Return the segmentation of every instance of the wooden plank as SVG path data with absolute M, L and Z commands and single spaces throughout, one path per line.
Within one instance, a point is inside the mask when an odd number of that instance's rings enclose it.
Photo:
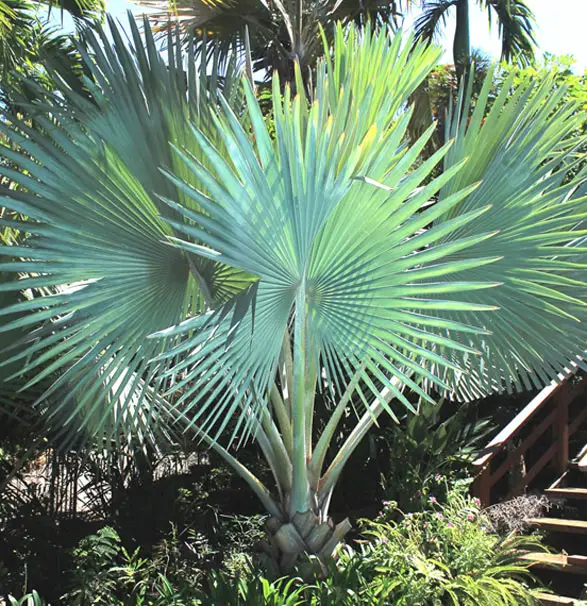
M 549 490 L 552 490 L 558 488 L 564 481 L 569 472 L 566 470 L 549 488 Z
M 564 553 L 556 554 L 540 552 L 523 554 L 521 558 L 531 563 L 531 565 L 543 568 L 551 568 L 563 570 L 566 572 L 583 575 L 587 575 L 587 556 L 570 556 Z
M 473 494 L 478 497 L 484 507 L 491 505 L 491 461 L 487 465 L 476 478 L 472 487 Z
M 549 488 L 544 491 L 547 496 L 562 498 L 573 499 L 587 499 L 587 488 L 560 488 L 556 487 L 554 488 Z
M 543 518 L 529 518 L 526 520 L 528 524 L 541 527 L 546 530 L 561 532 L 567 532 L 575 534 L 587 534 L 587 521 L 581 520 L 572 520 L 556 518 L 549 518 L 545 517 Z
M 564 368 L 564 372 L 558 374 L 559 383 L 553 382 L 538 393 L 519 414 L 499 432 L 487 445 L 483 450 L 481 455 L 473 464 L 478 467 L 484 467 L 505 445 L 551 397 L 572 376 L 580 369 L 575 362 L 571 361 L 568 368 Z M 581 381 L 572 388 L 569 395 L 571 401 L 587 390 L 587 379 L 582 375 Z M 587 407 L 586 407 L 571 424 L 569 430 L 571 436 L 583 421 L 587 420 Z
M 582 471 L 587 471 L 587 445 L 585 445 L 581 451 L 574 460 L 569 463 L 569 466 L 575 469 Z
M 556 454 L 558 449 L 558 444 L 554 442 L 526 474 L 522 478 L 508 494 L 508 498 L 522 493 L 525 487 L 527 487 L 544 467 L 549 463 Z
M 482 467 L 500 451 L 503 447 L 528 421 L 551 397 L 555 391 L 560 388 L 560 384 L 553 383 L 540 391 L 517 416 L 501 430 L 488 444 L 484 450 L 488 452 L 477 459 L 474 463 L 475 466 Z
M 521 457 L 542 435 L 555 421 L 557 417 L 557 411 L 553 410 L 531 433 L 518 447 L 509 454 L 505 460 L 495 472 L 491 474 L 491 478 L 490 485 L 492 486 L 504 476 Z M 565 462 L 566 466 L 568 459 L 568 453 Z
M 564 382 L 555 395 L 555 409 L 556 413 L 555 430 L 555 439 L 557 443 L 557 452 L 555 461 L 557 472 L 561 474 L 566 470 L 569 459 L 569 412 L 570 394 L 568 382 Z
M 564 606 L 576 606 L 576 600 L 572 598 L 552 594 L 538 593 L 537 596 L 543 606 L 559 605 Z

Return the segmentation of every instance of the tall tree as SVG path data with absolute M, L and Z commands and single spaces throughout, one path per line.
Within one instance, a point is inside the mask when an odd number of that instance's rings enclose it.
M 401 16 L 402 0 L 235 0 L 218 0 L 211 2 L 204 0 L 140 0 L 139 4 L 149 8 L 147 15 L 153 24 L 156 32 L 166 32 L 170 23 L 178 23 L 188 40 L 195 34 L 204 35 L 227 52 L 242 52 L 249 43 L 255 71 L 264 73 L 269 81 L 275 71 L 279 74 L 282 84 L 293 81 L 294 61 L 300 66 L 302 77 L 308 86 L 310 72 L 322 50 L 320 27 L 324 28 L 329 36 L 335 21 L 358 22 L 393 23 Z M 248 26 L 250 39 L 245 41 L 245 26 Z
M 2 333 L 21 328 L 27 334 L 0 364 L 17 366 L 16 377 L 27 376 L 25 388 L 37 386 L 52 372 L 56 378 L 37 403 L 50 409 L 61 431 L 100 433 L 105 444 L 126 441 L 128 433 L 158 440 L 169 421 L 183 423 L 234 467 L 270 513 L 268 552 L 283 571 L 291 567 L 305 551 L 327 559 L 350 526 L 347 519 L 335 525 L 328 512 L 332 493 L 350 456 L 380 415 L 415 406 L 412 395 L 431 401 L 441 391 L 461 400 L 547 384 L 582 354 L 587 341 L 584 227 L 587 211 L 584 172 L 566 174 L 577 144 L 572 135 L 585 117 L 546 81 L 536 87 L 527 82 L 512 93 L 510 80 L 487 113 L 492 79 L 489 75 L 470 115 L 470 89 L 449 124 L 452 141 L 424 162 L 418 160 L 433 128 L 412 145 L 405 138 L 411 112 L 406 100 L 438 61 L 440 50 L 382 30 L 337 27 L 332 48 L 325 46 L 310 100 L 273 80 L 272 106 L 276 129 L 270 131 L 248 79 L 236 84 L 228 68 L 220 75 L 206 66 L 219 64 L 218 55 L 195 62 L 193 44 L 183 56 L 178 44 L 169 44 L 166 61 L 161 58 L 147 24 L 144 39 L 132 21 L 132 47 L 116 26 L 99 37 L 88 34 L 87 67 L 95 77 L 91 103 L 64 85 L 39 121 L 51 126 L 38 134 L 24 120 L 0 121 L 0 129 L 18 149 L 4 152 L 18 169 L 3 169 L 4 174 L 28 190 L 3 189 L 6 205 L 25 218 L 8 224 L 29 235 L 24 243 L 0 248 L 1 270 L 17 277 L 1 284 L 2 291 L 59 290 L 0 309 Z M 254 438 L 273 473 L 274 487 L 263 484 L 238 458 L 238 444 Z M 344 417 L 357 412 L 355 425 L 337 450 L 330 447 Z M 325 426 L 315 423 L 318 408 L 329 405 Z M 66 385 L 66 397 L 51 404 L 52 394 Z
M 490 26 L 496 21 L 502 45 L 502 58 L 507 61 L 516 61 L 523 65 L 529 63 L 533 58 L 535 42 L 533 29 L 534 25 L 534 15 L 524 0 L 477 0 L 477 4 L 487 11 Z M 446 23 L 447 16 L 454 8 L 456 19 L 456 26 L 453 44 L 453 58 L 459 79 L 464 74 L 470 62 L 471 52 L 469 4 L 471 0 L 422 0 L 421 5 L 422 13 L 417 17 L 415 26 L 417 37 L 431 42 Z

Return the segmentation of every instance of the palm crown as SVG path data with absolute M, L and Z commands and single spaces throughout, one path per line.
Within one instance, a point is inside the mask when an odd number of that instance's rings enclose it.
M 54 292 L 3 308 L 4 330 L 24 333 L 8 360 L 30 387 L 52 378 L 42 398 L 56 424 L 117 441 L 131 430 L 143 440 L 167 435 L 168 420 L 183 423 L 219 452 L 251 486 L 271 514 L 269 552 L 287 569 L 303 550 L 328 556 L 349 527 L 346 521 L 334 528 L 327 513 L 332 491 L 347 459 L 383 410 L 393 415 L 396 405 L 415 409 L 404 388 L 427 400 L 436 391 L 473 399 L 500 390 L 545 384 L 583 351 L 586 337 L 583 271 L 586 204 L 582 173 L 571 175 L 576 129 L 583 117 L 546 83 L 538 89 L 528 84 L 511 93 L 508 81 L 489 109 L 490 77 L 470 115 L 470 91 L 463 90 L 448 127 L 450 142 L 428 159 L 420 159 L 433 128 L 411 145 L 405 141 L 410 112 L 406 100 L 437 62 L 439 51 L 381 31 L 336 28 L 331 51 L 326 42 L 310 101 L 273 80 L 273 135 L 248 80 L 235 79 L 235 65 L 222 62 L 220 51 L 196 63 L 192 44 L 185 57 L 170 33 L 166 62 L 159 56 L 147 23 L 145 43 L 131 20 L 133 46 L 127 46 L 116 26 L 110 24 L 111 37 L 87 35 L 90 99 L 66 86 L 39 110 L 40 133 L 15 117 L 0 126 L 18 150 L 5 153 L 21 170 L 5 168 L 4 175 L 20 185 L 3 191 L 6 206 L 27 218 L 9 224 L 31 235 L 22 246 L 4 247 L 2 270 L 21 278 L 0 284 L 2 291 L 49 288 Z M 276 491 L 271 492 L 221 443 L 223 434 L 231 441 L 255 438 L 275 475 Z M 363 412 L 340 450 L 329 461 L 329 446 L 341 419 L 353 406 Z M 317 391 L 328 394 L 335 404 L 320 435 L 313 424 Z

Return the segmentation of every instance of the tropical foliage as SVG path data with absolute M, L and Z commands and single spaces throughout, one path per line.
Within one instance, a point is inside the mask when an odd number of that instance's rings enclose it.
M 65 0 L 61 2 L 25 0 L 3 0 L 0 4 L 0 100 L 5 104 L 26 101 L 30 101 L 35 98 L 32 82 L 46 87 L 50 86 L 51 77 L 47 65 L 57 65 L 79 75 L 82 71 L 81 62 L 69 37 L 50 24 L 51 10 L 66 11 L 73 19 L 77 30 L 100 23 L 106 6 L 102 0 Z
M 273 80 L 272 107 L 275 129 L 270 131 L 249 80 L 237 81 L 234 63 L 225 63 L 220 49 L 195 62 L 196 40 L 185 52 L 171 33 L 164 62 L 145 23 L 145 42 L 131 20 L 131 46 L 113 23 L 109 33 L 88 34 L 82 56 L 94 82 L 88 82 L 90 100 L 64 83 L 36 117 L 42 132 L 9 115 L 0 127 L 14 149 L 5 148 L 5 157 L 19 169 L 4 167 L 2 173 L 20 187 L 3 189 L 4 204 L 24 218 L 2 222 L 29 235 L 22 244 L 4 247 L 1 269 L 15 278 L 2 284 L 2 292 L 34 291 L 43 295 L 1 309 L 7 318 L 0 330 L 22 332 L 5 364 L 16 365 L 27 389 L 51 380 L 36 406 L 54 424 L 57 436 L 99 435 L 103 446 L 137 439 L 145 443 L 174 439 L 174 431 L 189 428 L 237 470 L 269 511 L 267 551 L 280 570 L 289 570 L 304 550 L 327 560 L 351 525 L 346 519 L 335 526 L 329 516 L 330 498 L 347 460 L 380 414 L 414 409 L 414 396 L 430 402 L 435 392 L 465 401 L 504 390 L 523 390 L 548 383 L 585 349 L 585 285 L 581 277 L 586 206 L 582 172 L 567 177 L 575 159 L 576 132 L 584 117 L 548 79 L 538 86 L 507 80 L 489 112 L 490 75 L 471 110 L 471 86 L 463 92 L 447 125 L 449 143 L 423 162 L 419 156 L 434 132 L 432 127 L 411 145 L 405 142 L 410 113 L 406 102 L 434 66 L 440 50 L 379 30 L 336 27 L 332 49 L 326 40 L 310 99 Z M 254 438 L 273 472 L 273 491 L 233 456 L 234 446 Z M 342 417 L 355 409 L 358 421 L 332 459 L 327 454 Z M 317 407 L 333 403 L 327 423 L 318 435 L 314 423 Z M 302 68 L 294 69 L 300 91 Z
M 156 32 L 165 33 L 171 23 L 178 25 L 187 41 L 191 40 L 194 34 L 205 37 L 202 41 L 203 46 L 209 41 L 221 48 L 223 54 L 236 53 L 241 55 L 249 49 L 255 71 L 270 80 L 274 71 L 278 72 L 282 81 L 293 81 L 295 61 L 299 66 L 309 94 L 311 73 L 323 51 L 320 39 L 321 28 L 329 36 L 336 21 L 364 23 L 369 20 L 380 24 L 397 23 L 404 7 L 401 0 L 355 2 L 351 0 L 316 0 L 293 2 L 283 2 L 279 0 L 240 0 L 236 2 L 221 0 L 210 2 L 199 0 L 142 0 L 138 3 L 148 8 L 146 15 L 152 23 Z
M 402 605 L 447 603 L 457 605 L 494 604 L 506 605 L 535 604 L 536 599 L 529 587 L 532 583 L 527 566 L 520 559 L 520 554 L 526 551 L 544 550 L 537 538 L 511 535 L 505 538 L 486 532 L 490 524 L 480 509 L 478 500 L 464 496 L 457 490 L 450 490 L 446 505 L 440 506 L 433 495 L 429 497 L 429 507 L 420 512 L 405 515 L 398 521 L 393 520 L 396 512 L 394 503 L 387 503 L 379 521 L 368 523 L 364 533 L 372 539 L 360 553 L 360 557 L 369 560 L 371 569 L 379 571 L 387 581 L 376 580 L 374 594 L 385 603 Z
M 397 502 L 400 509 L 411 512 L 419 505 L 422 497 L 427 497 L 429 490 L 434 490 L 437 497 L 446 493 L 447 478 L 451 485 L 468 479 L 472 474 L 472 464 L 493 428 L 489 420 L 472 421 L 467 418 L 471 408 L 461 404 L 453 414 L 447 412 L 450 403 L 442 400 L 438 405 L 420 403 L 417 415 L 408 413 L 396 424 L 383 431 L 374 432 L 377 445 L 377 457 L 381 474 L 381 481 L 386 500 Z
M 448 504 L 440 505 L 431 497 L 420 512 L 402 515 L 393 503 L 387 503 L 376 522 L 365 522 L 358 548 L 344 547 L 337 563 L 330 563 L 328 577 L 302 580 L 296 577 L 268 580 L 255 569 L 245 569 L 236 573 L 213 571 L 207 574 L 192 567 L 192 575 L 188 578 L 176 574 L 176 562 L 163 557 L 145 558 L 137 551 L 129 553 L 122 546 L 113 529 L 105 528 L 84 540 L 75 552 L 79 557 L 72 591 L 62 598 L 67 605 L 106 604 L 113 606 L 217 606 L 299 606 L 366 606 L 375 604 L 401 606 L 448 604 L 468 606 L 491 604 L 500 606 L 537 604 L 533 588 L 535 583 L 522 556 L 528 550 L 544 550 L 536 537 L 499 536 L 489 531 L 490 524 L 480 509 L 478 501 L 464 496 L 461 491 L 450 489 Z

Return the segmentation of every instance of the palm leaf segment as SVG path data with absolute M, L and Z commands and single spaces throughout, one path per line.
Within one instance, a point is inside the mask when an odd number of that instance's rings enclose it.
M 500 287 L 481 293 L 468 292 L 466 297 L 469 302 L 486 303 L 499 307 L 499 312 L 478 320 L 469 312 L 455 312 L 453 320 L 466 323 L 482 322 L 489 334 L 471 339 L 470 345 L 482 352 L 482 356 L 466 356 L 459 361 L 452 353 L 451 360 L 470 372 L 454 377 L 449 381 L 462 398 L 469 399 L 504 389 L 529 389 L 546 384 L 571 362 L 583 364 L 577 355 L 584 351 L 587 340 L 585 274 L 585 220 L 587 208 L 583 171 L 570 180 L 565 167 L 576 173 L 575 165 L 579 159 L 574 153 L 582 138 L 576 136 L 585 118 L 574 104 L 563 105 L 564 90 L 554 91 L 554 83 L 548 79 L 538 87 L 530 82 L 522 84 L 512 93 L 512 77 L 505 82 L 491 109 L 487 109 L 492 82 L 490 72 L 471 115 L 471 88 L 462 95 L 461 105 L 454 110 L 447 126 L 447 137 L 455 141 L 444 160 L 445 171 L 469 158 L 466 168 L 439 192 L 441 201 L 474 182 L 481 181 L 479 187 L 457 206 L 435 222 L 437 227 L 461 214 L 492 205 L 482 220 L 484 229 L 499 231 L 494 238 L 474 246 L 467 254 L 483 254 L 500 257 L 499 261 L 480 270 L 473 268 L 460 275 L 467 280 L 484 279 L 503 283 Z M 475 235 L 475 225 L 462 226 L 456 236 L 463 237 Z M 454 234 L 446 238 L 447 244 L 455 238 Z
M 204 69 L 196 75 L 192 62 L 186 78 L 180 54 L 175 57 L 172 43 L 166 62 L 160 57 L 147 26 L 145 44 L 131 19 L 134 50 L 124 46 L 118 27 L 110 23 L 113 44 L 105 32 L 87 35 L 86 44 L 79 49 L 92 76 L 85 84 L 91 92 L 89 99 L 79 95 L 63 81 L 60 94 L 37 112 L 43 135 L 29 128 L 25 122 L 15 119 L 3 122 L 2 130 L 22 151 L 4 150 L 5 157 L 22 170 L 3 169 L 4 176 L 20 186 L 2 189 L 3 204 L 27 217 L 26 222 L 2 221 L 30 235 L 23 244 L 0 249 L 6 259 L 0 268 L 17 279 L 1 282 L 0 289 L 4 293 L 26 289 L 52 289 L 55 294 L 4 307 L 0 312 L 5 320 L 0 328 L 4 333 L 23 328 L 29 332 L 25 343 L 4 356 L 3 366 L 21 365 L 17 375 L 27 378 L 25 388 L 52 380 L 39 403 L 68 387 L 51 409 L 54 425 L 102 434 L 110 441 L 126 434 L 125 427 L 144 437 L 153 436 L 169 405 L 157 395 L 156 368 L 148 363 L 165 349 L 165 343 L 146 339 L 149 334 L 178 322 L 216 300 L 228 297 L 243 286 L 243 277 L 217 264 L 194 259 L 166 242 L 173 232 L 161 216 L 161 204 L 155 193 L 185 200 L 159 172 L 159 166 L 174 166 L 168 141 L 184 146 L 192 135 L 187 123 L 191 118 L 205 133 L 208 108 L 215 103 L 216 90 L 223 85 L 227 99 L 239 99 L 235 65 L 213 66 L 223 79 L 206 77 Z M 42 115 L 43 111 L 57 118 L 57 123 Z

